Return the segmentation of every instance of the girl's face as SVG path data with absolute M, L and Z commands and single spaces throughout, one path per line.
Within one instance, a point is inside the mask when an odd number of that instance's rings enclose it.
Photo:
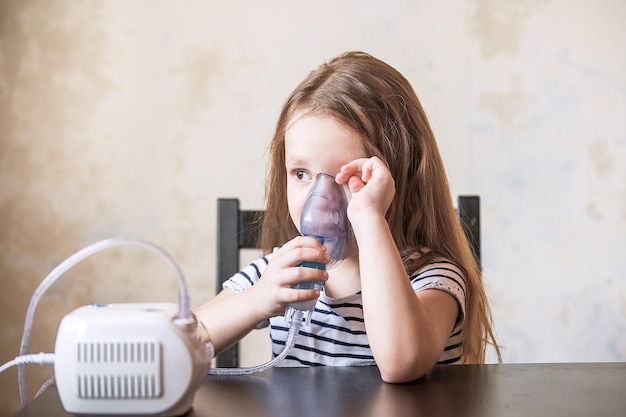
M 329 116 L 320 114 L 296 114 L 291 120 L 285 133 L 285 166 L 287 173 L 287 194 L 290 217 L 300 232 L 300 218 L 304 204 L 315 181 L 317 174 L 324 173 L 334 176 L 340 171 L 341 166 L 358 158 L 363 158 L 367 156 L 363 147 L 363 139 L 355 133 Z M 344 191 L 349 202 L 351 196 L 348 190 L 344 185 Z

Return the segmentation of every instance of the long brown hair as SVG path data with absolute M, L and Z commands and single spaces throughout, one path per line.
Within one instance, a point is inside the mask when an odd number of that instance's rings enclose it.
M 270 146 L 270 163 L 266 186 L 266 206 L 262 230 L 261 247 L 268 252 L 299 234 L 289 215 L 287 202 L 284 134 L 295 112 L 305 111 L 331 116 L 363 138 L 365 152 L 386 162 L 395 181 L 396 192 L 386 218 L 408 274 L 412 274 L 435 259 L 445 257 L 463 269 L 466 281 L 466 312 L 463 335 L 462 360 L 468 363 L 482 363 L 485 358 L 485 350 L 488 343 L 494 346 L 499 358 L 500 353 L 493 334 L 490 309 L 480 275 L 480 271 L 454 208 L 445 171 L 434 136 L 424 111 L 410 83 L 395 69 L 382 61 L 362 52 L 347 52 L 329 61 L 310 73 L 296 88 L 287 99 L 280 114 Z

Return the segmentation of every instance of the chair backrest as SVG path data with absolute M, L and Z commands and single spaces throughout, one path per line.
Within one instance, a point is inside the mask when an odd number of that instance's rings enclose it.
M 260 228 L 263 211 L 245 210 L 239 210 L 239 199 L 229 198 L 227 199 L 218 199 L 217 224 L 217 284 L 216 293 L 221 292 L 223 283 L 240 270 L 240 249 L 251 248 L 258 248 L 260 241 Z M 235 344 L 217 356 L 216 361 L 217 367 L 237 367 L 239 363 L 238 344 Z
M 259 248 L 260 236 L 263 211 L 255 210 L 239 210 L 239 200 L 234 198 L 219 198 L 218 202 L 217 221 L 217 292 L 221 291 L 223 283 L 240 270 L 240 250 L 248 248 Z M 477 260 L 480 266 L 480 200 L 478 196 L 459 196 L 457 211 L 467 237 L 472 247 Z M 217 367 L 237 367 L 239 363 L 238 343 L 218 355 L 216 361 Z

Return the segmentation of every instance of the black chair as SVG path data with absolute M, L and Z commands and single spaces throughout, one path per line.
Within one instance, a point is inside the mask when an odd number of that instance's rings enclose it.
M 217 292 L 221 291 L 223 283 L 240 270 L 240 259 L 239 255 L 241 249 L 253 249 L 259 247 L 260 235 L 263 211 L 255 210 L 239 210 L 239 199 L 231 198 L 225 199 L 219 198 L 218 202 L 217 223 Z M 480 266 L 480 200 L 478 196 L 458 196 L 458 214 L 477 260 Z M 238 344 L 235 344 L 217 356 L 216 363 L 217 367 L 237 367 L 239 363 Z

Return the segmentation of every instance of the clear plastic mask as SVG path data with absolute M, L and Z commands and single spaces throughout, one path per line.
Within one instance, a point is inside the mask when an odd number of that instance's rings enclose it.
M 347 214 L 347 201 L 343 187 L 335 182 L 335 178 L 329 174 L 321 173 L 317 175 L 316 180 L 304 205 L 300 221 L 300 231 L 302 235 L 316 238 L 319 242 L 325 246 L 331 259 L 328 267 L 334 266 L 344 259 L 352 238 L 352 229 Z

